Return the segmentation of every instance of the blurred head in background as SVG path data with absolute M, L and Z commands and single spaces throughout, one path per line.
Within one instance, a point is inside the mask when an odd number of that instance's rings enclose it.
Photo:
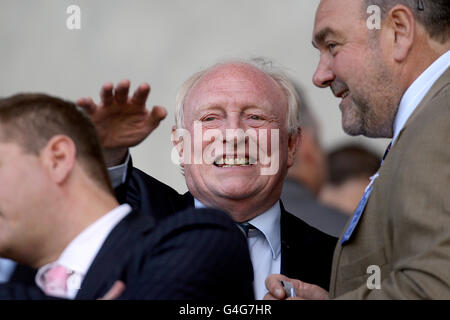
M 381 159 L 377 154 L 362 146 L 354 144 L 348 144 L 336 148 L 328 153 L 327 160 L 329 178 L 320 194 L 320 200 L 327 205 L 340 209 L 350 215 L 354 212 L 370 180 L 370 177 L 376 173 L 380 165 Z
M 294 163 L 288 172 L 288 178 L 301 182 L 310 191 L 317 196 L 327 179 L 328 171 L 325 158 L 325 153 L 320 142 L 320 127 L 310 107 L 305 98 L 302 90 L 299 85 L 294 84 L 298 95 L 299 104 L 299 108 L 301 116 L 300 120 L 301 134 L 301 142 L 296 154 Z

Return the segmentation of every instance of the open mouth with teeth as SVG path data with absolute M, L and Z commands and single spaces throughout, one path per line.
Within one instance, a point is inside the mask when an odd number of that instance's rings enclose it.
M 242 167 L 247 166 L 254 165 L 256 161 L 254 161 L 248 157 L 222 157 L 224 158 L 219 158 L 214 161 L 214 165 L 217 167 L 223 168 L 236 167 Z

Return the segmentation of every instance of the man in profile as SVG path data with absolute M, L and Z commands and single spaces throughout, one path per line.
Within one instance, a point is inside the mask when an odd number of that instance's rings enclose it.
M 252 299 L 252 268 L 245 239 L 225 213 L 209 209 L 193 210 L 177 213 L 158 223 L 151 217 L 132 210 L 128 204 L 119 205 L 114 195 L 94 128 L 88 118 L 72 103 L 42 94 L 22 94 L 0 100 L 0 213 L 0 255 L 37 269 L 36 286 L 30 287 L 12 283 L 0 285 L 0 299 L 43 299 L 49 297 L 69 299 L 96 299 L 104 296 L 118 279 L 127 285 L 120 299 L 223 299 L 232 294 L 238 294 L 241 299 Z
M 318 297 L 348 299 L 448 299 L 450 295 L 450 201 L 449 193 L 450 185 L 450 107 L 450 7 L 447 0 L 322 0 L 317 9 L 313 34 L 313 45 L 320 51 L 320 60 L 313 78 L 314 85 L 323 88 L 330 88 L 335 96 L 342 99 L 339 106 L 342 112 L 343 131 L 351 135 L 364 135 L 370 137 L 392 138 L 380 168 L 367 188 L 335 251 L 329 295 L 316 286 L 307 286 L 296 281 L 300 297 Z M 367 8 L 376 4 L 381 11 L 381 29 L 367 28 Z M 278 281 L 284 277 L 272 276 L 267 284 L 274 297 L 284 298 Z

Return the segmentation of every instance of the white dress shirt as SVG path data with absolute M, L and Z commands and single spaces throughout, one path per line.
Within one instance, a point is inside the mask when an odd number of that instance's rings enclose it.
M 450 64 L 450 50 L 449 50 L 435 61 L 411 84 L 402 97 L 393 126 L 394 134 L 392 142 L 392 146 L 394 144 L 399 134 L 410 117 L 437 79 L 449 68 Z
M 247 239 L 254 272 L 254 281 L 253 286 L 256 300 L 262 300 L 267 292 L 265 285 L 266 278 L 271 274 L 279 274 L 281 270 L 281 246 L 280 223 L 281 210 L 279 200 L 275 205 L 265 212 L 246 222 L 253 225 L 258 230 L 250 230 Z M 195 208 L 204 208 L 206 206 L 198 200 L 194 198 Z
M 127 204 L 123 204 L 110 211 L 85 229 L 73 239 L 65 249 L 57 261 L 43 266 L 38 271 L 35 280 L 37 285 L 44 291 L 44 283 L 43 278 L 46 272 L 54 265 L 61 265 L 72 271 L 67 283 L 67 294 L 66 299 L 74 299 L 76 296 L 83 280 L 94 259 L 97 255 L 107 237 L 117 224 L 127 215 L 132 211 L 131 207 Z

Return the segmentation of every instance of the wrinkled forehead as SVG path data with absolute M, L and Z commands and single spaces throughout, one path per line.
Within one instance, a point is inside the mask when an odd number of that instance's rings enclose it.
M 189 91 L 186 97 L 184 105 L 184 113 L 194 112 L 196 108 L 212 104 L 220 104 L 225 106 L 229 103 L 242 104 L 278 108 L 282 108 L 283 104 L 287 106 L 287 101 L 285 93 L 279 84 L 270 76 L 250 65 L 242 63 L 220 65 L 208 71 L 201 77 L 196 82 Z
M 338 34 L 341 33 L 351 33 L 359 31 L 364 31 L 360 29 L 367 27 L 364 20 L 366 9 L 364 8 L 365 2 L 364 0 L 322 0 L 319 5 L 316 11 L 312 41 L 319 45 L 321 41 L 327 33 L 333 32 Z

